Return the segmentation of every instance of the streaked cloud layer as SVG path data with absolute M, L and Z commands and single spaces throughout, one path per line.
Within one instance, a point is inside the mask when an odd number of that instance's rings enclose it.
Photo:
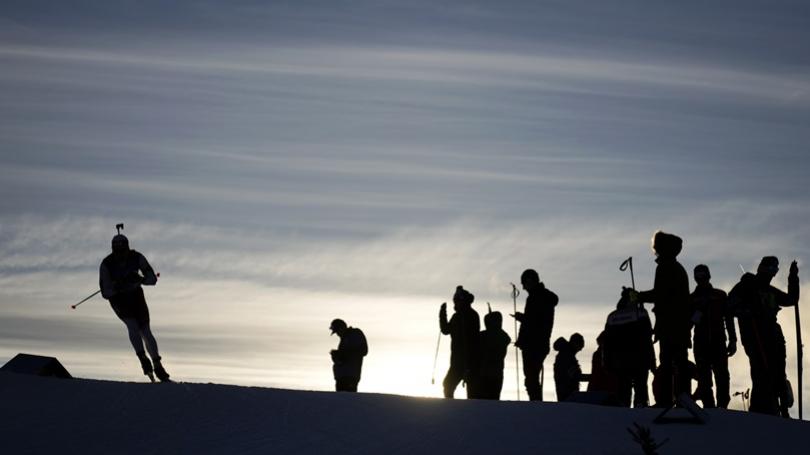
M 82 373 L 106 377 L 133 377 L 122 329 L 102 301 L 67 316 L 63 309 L 94 289 L 98 262 L 106 253 L 113 224 L 124 220 L 133 241 L 165 276 L 149 294 L 158 334 L 179 378 L 329 389 L 327 324 L 338 313 L 373 335 L 368 387 L 381 391 L 437 395 L 424 383 L 431 365 L 437 307 L 460 282 L 486 301 L 509 311 L 507 284 L 532 265 L 563 298 L 558 320 L 559 336 L 579 329 L 592 342 L 626 278 L 615 267 L 627 255 L 636 257 L 637 281 L 650 286 L 654 267 L 647 241 L 656 228 L 685 236 L 684 265 L 710 264 L 718 285 L 731 286 L 742 264 L 750 268 L 764 254 L 777 254 L 784 262 L 808 258 L 807 145 L 810 141 L 809 7 L 800 2 L 722 2 L 669 5 L 627 1 L 603 5 L 590 2 L 409 2 L 404 6 L 370 2 L 178 2 L 172 3 L 113 1 L 55 5 L 45 2 L 7 2 L 0 12 L 0 277 L 0 358 L 27 349 L 66 355 Z M 406 361 L 408 373 L 392 379 L 393 359 Z M 91 360 L 94 355 L 120 366 L 107 371 Z M 744 387 L 744 368 L 738 368 L 735 386 Z

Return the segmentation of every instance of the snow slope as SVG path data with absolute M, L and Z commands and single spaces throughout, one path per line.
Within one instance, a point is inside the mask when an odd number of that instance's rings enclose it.
M 671 439 L 660 450 L 660 454 L 743 453 L 806 453 L 810 423 L 730 411 L 711 411 L 711 422 L 704 426 L 688 424 L 651 425 L 657 410 L 634 410 L 565 403 L 455 401 L 372 394 L 350 394 L 187 383 L 160 384 L 128 383 L 81 379 L 63 380 L 0 372 L 0 445 L 4 454 L 64 452 L 71 453 L 291 453 L 300 454 L 351 453 L 355 454 L 524 453 L 642 454 L 625 429 L 635 421 L 651 427 L 656 440 Z

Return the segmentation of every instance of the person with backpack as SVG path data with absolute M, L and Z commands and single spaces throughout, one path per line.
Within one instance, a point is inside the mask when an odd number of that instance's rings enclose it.
M 788 289 L 787 293 L 771 285 L 772 280 L 780 269 L 777 257 L 767 256 L 762 258 L 756 274 L 746 273 L 729 293 L 729 303 L 738 321 L 741 343 L 749 359 L 752 385 L 749 411 L 754 412 L 789 417 L 788 409 L 792 404 L 786 374 L 786 352 L 785 339 L 780 325 L 777 320 L 777 315 L 781 308 L 797 305 L 799 300 L 799 286 L 798 267 L 795 261 L 790 266 L 788 278 Z
M 111 241 L 112 253 L 105 257 L 100 266 L 99 279 L 102 297 L 108 300 L 114 312 L 127 328 L 130 341 L 140 362 L 144 374 L 154 381 L 153 374 L 162 382 L 170 381 L 170 376 L 162 364 L 156 340 L 150 328 L 150 317 L 142 286 L 154 286 L 157 282 L 157 275 L 143 254 L 130 248 L 128 238 L 119 232 Z
M 358 385 L 361 378 L 363 359 L 368 353 L 368 347 L 366 337 L 360 329 L 348 326 L 342 319 L 334 319 L 330 325 L 331 334 L 337 334 L 340 341 L 337 349 L 330 351 L 332 360 L 336 391 L 341 392 L 357 392 Z

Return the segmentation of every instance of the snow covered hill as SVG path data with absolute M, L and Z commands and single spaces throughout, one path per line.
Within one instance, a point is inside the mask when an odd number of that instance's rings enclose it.
M 658 411 L 618 409 L 580 404 L 511 402 L 455 401 L 372 394 L 349 394 L 186 383 L 158 384 L 128 383 L 78 379 L 54 379 L 0 372 L 0 443 L 3 453 L 171 453 L 386 454 L 480 454 L 523 453 L 642 454 L 625 429 L 634 422 L 651 427 L 655 440 L 671 439 L 658 452 L 664 454 L 806 453 L 810 423 L 728 411 L 712 411 L 709 425 L 680 424 L 656 425 L 650 423 Z

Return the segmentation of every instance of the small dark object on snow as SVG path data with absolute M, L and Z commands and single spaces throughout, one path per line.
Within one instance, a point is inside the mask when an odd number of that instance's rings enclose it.
M 66 378 L 73 378 L 64 367 L 56 358 L 22 353 L 20 353 L 0 368 L 0 371 L 49 377 Z
M 627 430 L 631 435 L 634 441 L 640 445 L 644 454 L 647 455 L 656 455 L 659 453 L 656 451 L 670 440 L 668 438 L 660 443 L 656 443 L 655 439 L 652 437 L 650 428 L 642 426 L 635 422 L 634 423 L 635 431 L 631 428 L 628 427 Z

